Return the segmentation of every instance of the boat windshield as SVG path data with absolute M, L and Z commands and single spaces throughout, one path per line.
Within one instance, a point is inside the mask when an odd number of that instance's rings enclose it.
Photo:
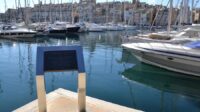
M 197 48 L 200 49 L 200 41 L 193 41 L 195 42 L 190 42 L 184 45 L 190 48 L 195 48 L 193 49 Z
M 12 30 L 17 28 L 15 26 L 11 26 L 7 25 L 8 26 L 4 26 L 3 25 L 2 30 Z

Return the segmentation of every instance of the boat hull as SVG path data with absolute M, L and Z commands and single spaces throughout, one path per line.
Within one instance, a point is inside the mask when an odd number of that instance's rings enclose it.
M 102 28 L 98 27 L 89 27 L 88 30 L 90 32 L 103 32 L 104 30 Z
M 60 29 L 58 30 L 51 30 L 50 29 L 49 34 L 66 34 L 67 30 L 65 29 Z
M 72 33 L 80 32 L 79 31 L 80 27 L 68 27 L 67 30 L 67 32 Z
M 152 65 L 156 66 L 169 70 L 181 73 L 197 76 L 200 76 L 200 61 L 191 59 L 189 58 L 184 58 L 180 56 L 169 55 L 161 54 L 153 52 L 147 52 L 135 49 L 129 49 L 134 56 L 142 62 Z
M 35 33 L 0 33 L 0 37 L 3 38 L 31 38 L 35 36 L 37 34 Z

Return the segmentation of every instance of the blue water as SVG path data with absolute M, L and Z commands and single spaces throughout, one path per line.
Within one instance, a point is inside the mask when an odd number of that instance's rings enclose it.
M 121 43 L 120 35 L 124 35 L 124 32 L 107 32 L 105 33 L 90 33 L 77 35 L 76 38 L 56 39 L 49 39 L 42 43 L 34 43 L 16 42 L 5 40 L 0 40 L 0 112 L 9 112 L 27 103 L 36 99 L 35 71 L 36 51 L 37 46 L 66 45 L 79 44 L 83 46 L 85 64 L 87 76 L 87 95 L 104 100 L 129 107 L 138 109 L 149 112 L 159 112 L 163 111 L 168 112 L 174 111 L 181 112 L 200 112 L 200 78 L 177 73 L 169 71 L 156 67 L 144 64 L 135 59 L 130 53 L 122 49 L 120 45 Z M 45 73 L 46 83 L 46 89 L 48 93 L 58 88 L 64 88 L 73 91 L 77 91 L 77 72 L 61 72 L 57 73 Z

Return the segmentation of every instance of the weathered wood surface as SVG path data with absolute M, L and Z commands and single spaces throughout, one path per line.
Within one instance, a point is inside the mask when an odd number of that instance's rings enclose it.
M 78 97 L 77 93 L 73 92 L 63 89 L 58 89 L 52 92 L 47 95 L 47 112 L 78 112 Z M 139 110 L 134 109 L 122 106 L 108 102 L 87 96 L 86 99 L 86 108 L 87 112 L 138 112 Z M 24 106 L 21 107 L 16 110 L 13 111 L 16 112 L 38 112 L 38 101 L 36 100 L 34 101 L 29 103 Z

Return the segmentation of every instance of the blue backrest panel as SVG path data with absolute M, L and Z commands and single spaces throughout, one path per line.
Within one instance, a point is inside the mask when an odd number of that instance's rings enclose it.
M 50 47 L 38 47 L 37 52 L 37 64 L 36 71 L 37 75 L 42 75 L 45 73 L 43 72 L 56 71 L 64 71 L 68 70 L 69 71 L 76 70 L 79 72 L 85 72 L 84 62 L 83 57 L 83 51 L 81 46 L 54 46 Z

